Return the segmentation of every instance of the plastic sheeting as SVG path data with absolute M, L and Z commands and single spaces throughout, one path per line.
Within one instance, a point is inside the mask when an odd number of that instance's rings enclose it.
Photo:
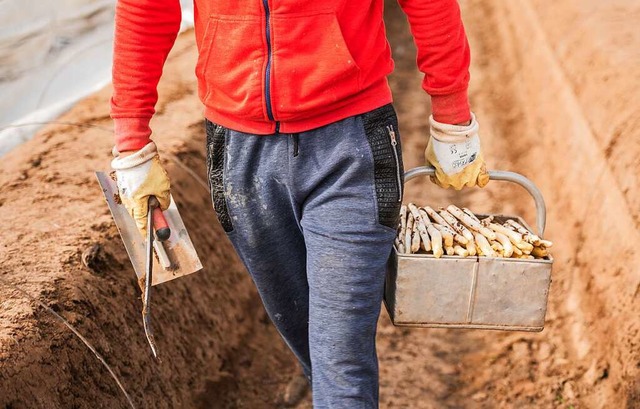
M 113 21 L 116 0 L 58 0 L 52 1 L 30 0 L 0 0 L 0 156 L 32 136 L 42 123 L 52 120 L 70 107 L 73 103 L 107 84 L 110 79 L 112 55 Z M 193 25 L 192 2 L 183 0 L 183 29 Z

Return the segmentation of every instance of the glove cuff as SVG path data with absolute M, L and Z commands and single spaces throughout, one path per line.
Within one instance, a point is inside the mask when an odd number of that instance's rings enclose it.
M 455 125 L 442 123 L 435 120 L 432 115 L 429 117 L 430 133 L 433 138 L 439 141 L 449 143 L 459 143 L 478 135 L 479 125 L 474 114 L 471 112 L 471 123 L 468 125 Z
M 111 167 L 115 170 L 124 170 L 133 168 L 143 164 L 149 161 L 158 154 L 157 147 L 155 143 L 151 141 L 141 149 L 131 155 L 124 157 L 120 157 L 114 146 L 113 153 L 118 155 L 111 161 Z

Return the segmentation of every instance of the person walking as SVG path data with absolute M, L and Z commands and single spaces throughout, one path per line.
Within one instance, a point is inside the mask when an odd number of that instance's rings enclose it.
M 314 408 L 377 408 L 379 387 L 375 335 L 382 299 L 386 264 L 394 241 L 403 193 L 403 169 L 400 133 L 387 76 L 394 68 L 383 20 L 383 0 L 239 0 L 195 0 L 195 38 L 198 50 L 197 72 L 199 97 L 204 105 L 208 176 L 213 203 L 219 221 L 253 279 L 271 320 L 298 360 L 311 385 Z M 116 10 L 111 111 L 115 132 L 114 167 L 122 200 L 141 230 L 145 231 L 148 196 L 155 195 L 164 210 L 169 204 L 170 181 L 160 162 L 149 125 L 157 98 L 156 89 L 165 61 L 179 30 L 182 15 L 179 0 L 118 0 Z M 417 64 L 424 75 L 423 88 L 431 96 L 432 110 L 426 160 L 436 168 L 435 182 L 443 187 L 485 186 L 488 177 L 480 146 L 477 121 L 470 110 L 467 96 L 470 52 L 456 0 L 398 0 L 407 15 L 418 51 Z

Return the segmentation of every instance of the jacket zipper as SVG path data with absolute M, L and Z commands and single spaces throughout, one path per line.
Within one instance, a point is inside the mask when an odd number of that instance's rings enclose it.
M 271 69 L 272 51 L 270 35 L 270 11 L 268 3 L 268 0 L 262 0 L 265 11 L 266 16 L 265 20 L 266 28 L 267 56 L 267 63 L 265 73 L 265 92 L 267 115 L 270 121 L 275 121 L 276 126 L 275 133 L 279 133 L 279 122 L 274 119 L 271 102 L 271 89 L 270 85 Z
M 395 132 L 392 125 L 388 125 L 387 128 L 390 138 L 396 166 L 396 172 L 398 188 L 398 201 L 401 202 L 402 200 L 402 177 L 400 167 L 399 159 L 397 149 L 397 141 Z

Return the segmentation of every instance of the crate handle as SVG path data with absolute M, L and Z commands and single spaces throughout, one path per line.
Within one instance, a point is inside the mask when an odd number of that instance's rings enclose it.
M 544 199 L 541 192 L 531 180 L 520 174 L 511 171 L 491 170 L 489 176 L 491 180 L 499 180 L 512 182 L 521 185 L 533 197 L 536 208 L 536 220 L 538 235 L 543 238 L 546 222 L 546 207 Z M 411 169 L 405 173 L 404 178 L 405 183 L 414 178 L 425 175 L 431 176 L 435 175 L 435 168 L 428 166 L 422 166 Z

